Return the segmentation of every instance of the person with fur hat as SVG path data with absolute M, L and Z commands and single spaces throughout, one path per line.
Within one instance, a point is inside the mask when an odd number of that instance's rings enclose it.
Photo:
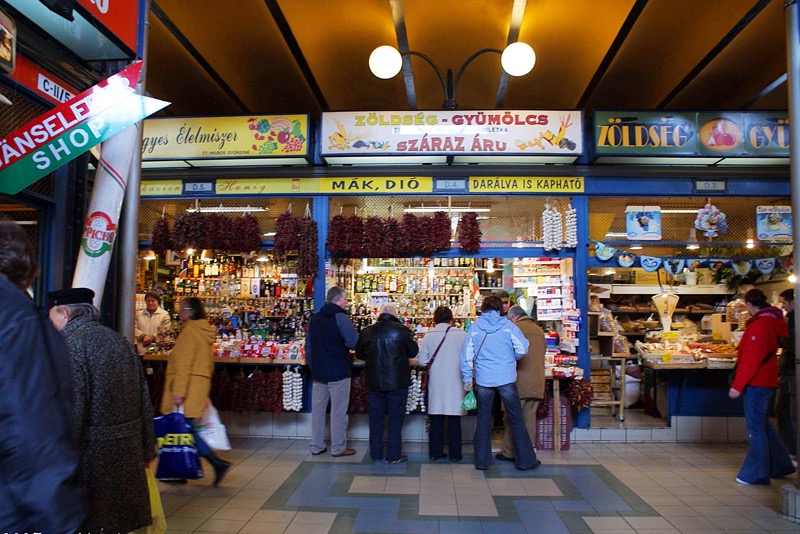
M 98 322 L 99 312 L 93 304 L 94 292 L 87 288 L 71 288 L 48 293 L 49 316 L 54 325 L 66 339 L 72 364 L 72 375 L 74 386 L 73 420 L 81 461 L 79 478 L 89 501 L 89 516 L 82 532 L 130 532 L 152 524 L 149 491 L 145 468 L 157 456 L 153 422 L 153 409 L 141 362 L 133 346 L 124 336 Z

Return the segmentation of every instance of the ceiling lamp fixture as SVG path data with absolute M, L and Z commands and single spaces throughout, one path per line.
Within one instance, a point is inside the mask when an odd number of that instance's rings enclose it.
M 753 230 L 748 228 L 747 232 L 746 247 L 748 249 L 752 249 L 756 247 L 755 242 L 753 236 Z
M 686 247 L 687 250 L 697 250 L 701 247 L 697 241 L 696 232 L 696 228 L 691 228 L 689 234 L 689 241 Z
M 369 56 L 369 66 L 372 74 L 381 79 L 390 79 L 397 75 L 402 68 L 404 58 L 408 56 L 420 57 L 433 68 L 439 79 L 444 95 L 443 108 L 449 110 L 457 109 L 456 94 L 458 83 L 466 67 L 479 56 L 486 53 L 495 53 L 501 55 L 501 64 L 504 71 L 511 76 L 523 76 L 527 74 L 533 69 L 536 59 L 535 53 L 531 46 L 522 42 L 516 42 L 509 45 L 503 50 L 487 48 L 477 51 L 464 62 L 459 69 L 454 80 L 452 69 L 447 69 L 445 78 L 436 63 L 427 55 L 414 51 L 401 52 L 389 45 L 378 46 Z
M 240 207 L 228 207 L 221 205 L 218 206 L 202 207 L 193 206 L 186 209 L 187 212 L 214 213 L 243 213 L 264 212 L 269 210 L 265 207 L 254 207 L 250 206 Z
M 436 206 L 426 207 L 422 206 L 420 207 L 412 207 L 404 208 L 404 212 L 409 213 L 427 213 L 444 212 L 465 213 L 469 212 L 482 213 L 487 213 L 491 211 L 491 208 L 454 207 L 434 207 Z

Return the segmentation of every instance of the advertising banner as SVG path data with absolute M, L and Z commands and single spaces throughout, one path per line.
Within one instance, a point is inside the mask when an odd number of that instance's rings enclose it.
M 78 4 L 85 8 L 89 13 L 134 52 L 138 51 L 138 39 L 140 6 L 141 0 L 77 0 Z
M 583 122 L 581 110 L 558 111 L 518 110 L 465 111 L 430 111 L 418 112 L 396 111 L 366 112 L 339 112 L 323 113 L 322 119 L 320 152 L 322 156 L 363 155 L 429 155 L 433 154 L 472 155 L 573 155 L 577 157 L 582 154 Z
M 308 115 L 246 115 L 223 117 L 159 118 L 145 121 L 142 145 L 142 161 L 163 160 L 217 159 L 259 157 L 303 157 L 309 155 L 309 124 Z
M 738 112 L 653 112 L 604 111 L 595 113 L 594 124 L 596 155 L 676 156 L 674 155 L 734 157 L 789 157 L 789 120 L 787 111 L 742 113 Z
M 0 192 L 14 194 L 122 130 L 168 105 L 162 101 L 135 94 L 135 88 L 141 68 L 141 61 L 130 66 L 26 124 L 0 140 Z

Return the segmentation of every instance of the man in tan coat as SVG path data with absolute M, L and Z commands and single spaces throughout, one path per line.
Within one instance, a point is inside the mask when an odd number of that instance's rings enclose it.
M 508 311 L 507 316 L 521 331 L 529 343 L 528 353 L 517 361 L 517 377 L 516 384 L 521 402 L 523 416 L 532 444 L 535 444 L 536 430 L 536 414 L 540 401 L 544 398 L 545 378 L 545 361 L 546 343 L 543 329 L 519 306 L 513 306 Z M 504 432 L 501 452 L 494 457 L 498 460 L 507 461 L 515 461 L 514 447 L 509 425 L 504 415 Z

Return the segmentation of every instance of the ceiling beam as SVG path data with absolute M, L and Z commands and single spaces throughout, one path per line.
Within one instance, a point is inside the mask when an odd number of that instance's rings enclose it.
M 743 17 L 720 41 L 673 89 L 656 107 L 656 109 L 663 109 L 687 87 L 725 48 L 729 44 L 756 18 L 760 12 L 770 4 L 771 0 L 759 0 Z
M 251 112 L 249 106 L 237 96 L 235 92 L 216 71 L 199 51 L 193 46 L 191 42 L 178 28 L 174 23 L 155 1 L 151 2 L 151 11 L 173 36 L 202 68 L 220 87 L 232 101 L 246 113 Z
M 506 46 L 518 41 L 521 25 L 523 21 L 527 0 L 514 0 L 512 8 Z M 504 105 L 504 101 L 507 93 L 509 76 L 501 67 L 501 74 L 496 95 L 495 104 L 495 109 L 501 109 Z
M 399 53 L 403 54 L 403 63 L 402 70 L 408 106 L 410 110 L 417 110 L 417 104 L 413 74 L 410 57 L 405 55 L 409 51 L 408 38 L 406 30 L 404 8 L 402 0 L 389 0 Z
M 323 93 L 315 78 L 311 69 L 303 54 L 302 50 L 293 34 L 290 25 L 278 5 L 277 0 L 265 0 L 265 3 L 277 25 L 280 32 L 284 40 L 302 73 L 309 87 L 317 101 L 322 111 L 328 111 L 329 109 L 327 102 Z
M 754 97 L 749 101 L 742 106 L 742 109 L 746 109 L 754 105 L 760 100 L 765 97 L 773 91 L 778 87 L 787 81 L 788 77 L 786 72 L 779 77 L 768 85 Z
M 624 42 L 632 30 L 634 26 L 647 4 L 649 0 L 637 0 L 625 20 L 590 81 L 585 89 L 583 94 L 576 105 L 576 109 L 584 109 L 617 55 Z

